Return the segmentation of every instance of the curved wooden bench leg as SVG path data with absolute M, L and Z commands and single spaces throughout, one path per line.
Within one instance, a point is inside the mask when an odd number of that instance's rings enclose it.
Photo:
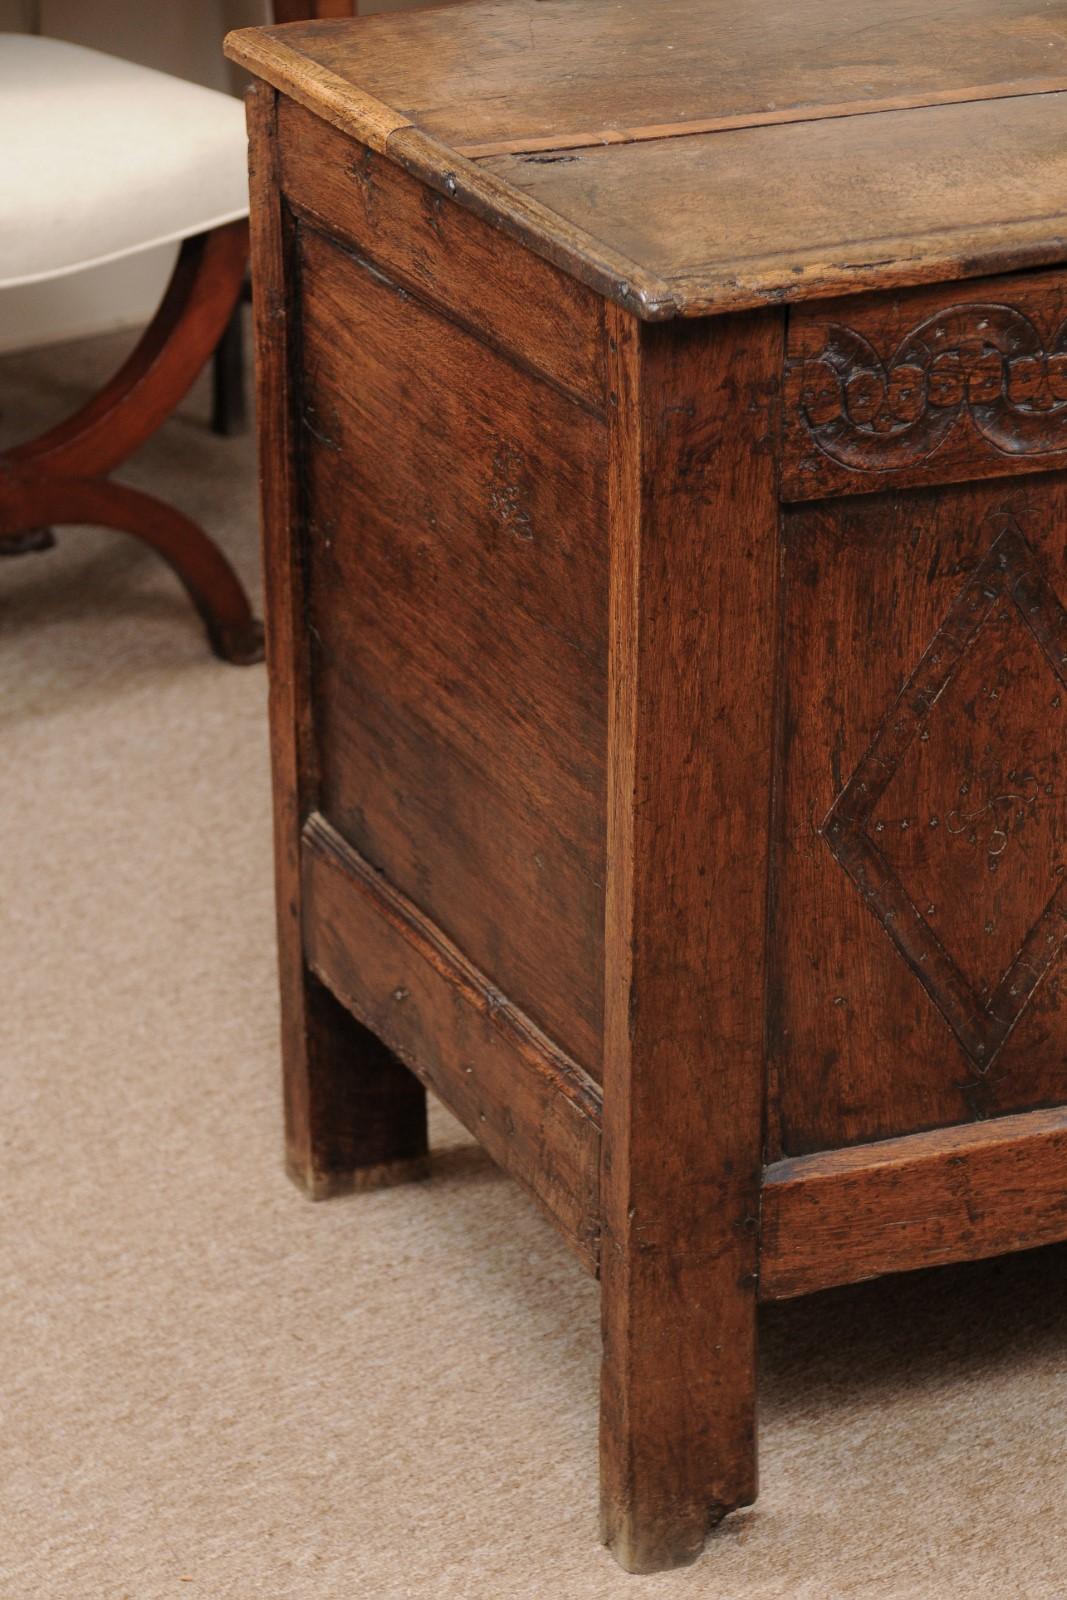
M 244 296 L 243 292 L 239 297 L 228 323 L 215 349 L 212 361 L 212 431 L 224 437 L 235 437 L 247 431 L 246 385 L 242 311 Z
M 0 537 L 0 557 L 13 557 L 43 552 L 55 547 L 56 541 L 54 531 L 48 526 L 26 527 L 17 533 Z
M 227 326 L 243 286 L 248 254 L 248 226 L 243 220 L 184 241 L 171 279 L 159 308 L 132 353 L 102 390 L 71 416 L 47 432 L 12 449 L 5 459 L 23 469 L 83 478 L 108 474 L 156 431 L 179 404 L 213 352 Z
M 203 619 L 213 651 L 222 659 L 241 666 L 263 660 L 263 628 L 251 611 L 245 591 L 225 556 L 196 523 L 168 504 L 127 486 L 102 479 L 49 479 L 15 476 L 0 484 L 6 492 L 0 495 L 0 543 L 24 529 L 42 524 L 93 524 L 128 533 L 156 551 L 176 573 Z
M 245 592 L 222 553 L 196 524 L 173 508 L 149 496 L 109 481 L 106 475 L 160 427 L 181 400 L 223 336 L 243 288 L 248 252 L 248 225 L 241 220 L 185 241 L 159 310 L 126 361 L 99 394 L 54 428 L 0 456 L 0 554 L 19 554 L 48 547 L 52 541 L 47 523 L 94 523 L 127 532 L 155 549 L 173 568 L 203 617 L 213 649 L 221 658 L 239 665 L 263 659 L 263 629 L 252 615 Z

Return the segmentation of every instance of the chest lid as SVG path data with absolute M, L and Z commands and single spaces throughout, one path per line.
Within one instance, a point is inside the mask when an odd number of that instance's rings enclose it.
M 240 31 L 226 41 L 230 56 L 313 111 L 518 236 L 533 249 L 647 318 L 689 315 L 1055 263 L 1067 259 L 1067 0 L 932 0 L 923 10 L 908 0 L 493 0 L 472 0 L 435 9 Z

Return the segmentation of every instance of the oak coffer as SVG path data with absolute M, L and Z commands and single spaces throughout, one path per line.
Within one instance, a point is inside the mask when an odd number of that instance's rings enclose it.
M 1067 0 L 747 0 L 480 0 L 426 11 L 239 32 L 228 51 L 259 78 L 249 102 L 289 1170 L 314 1197 L 424 1172 L 426 1087 L 431 1088 L 538 1201 L 603 1287 L 602 1531 L 623 1565 L 643 1572 L 693 1559 L 715 1521 L 755 1497 L 756 1303 L 894 1271 L 1067 1239 Z

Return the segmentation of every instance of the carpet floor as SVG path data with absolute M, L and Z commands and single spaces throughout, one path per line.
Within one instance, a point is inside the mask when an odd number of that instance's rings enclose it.
M 428 1183 L 311 1206 L 281 1174 L 264 669 L 217 664 L 175 580 L 133 541 L 92 530 L 67 530 L 55 552 L 0 563 L 0 942 L 4 994 L 0 1015 L 0 1597 L 4 1600 L 548 1600 L 828 1600 L 1067 1596 L 1067 1250 L 1059 1248 L 843 1290 L 768 1309 L 762 1319 L 761 1497 L 756 1508 L 727 1520 L 696 1567 L 651 1579 L 625 1577 L 595 1541 L 598 1293 L 536 1210 L 444 1113 L 434 1112 L 435 1177 Z M 203 384 L 125 476 L 182 506 L 215 532 L 249 583 L 258 581 L 252 443 L 212 437 Z M 6 358 L 0 365 L 3 431 L 28 434 L 88 392 L 116 359 L 116 340 Z

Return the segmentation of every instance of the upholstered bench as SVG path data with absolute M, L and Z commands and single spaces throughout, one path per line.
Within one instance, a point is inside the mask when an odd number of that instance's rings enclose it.
M 178 260 L 159 310 L 129 357 L 103 390 L 46 433 L 0 453 L 0 555 L 39 550 L 53 542 L 49 524 L 97 524 L 125 531 L 152 547 L 171 565 L 203 617 L 212 647 L 224 658 L 240 665 L 262 660 L 262 630 L 229 563 L 203 531 L 178 509 L 110 478 L 110 474 L 168 418 L 215 349 L 242 291 L 247 263 L 247 196 L 240 106 L 232 97 L 100 52 L 45 37 L 0 33 L 0 293 L 76 274 L 164 244 L 181 241 Z

